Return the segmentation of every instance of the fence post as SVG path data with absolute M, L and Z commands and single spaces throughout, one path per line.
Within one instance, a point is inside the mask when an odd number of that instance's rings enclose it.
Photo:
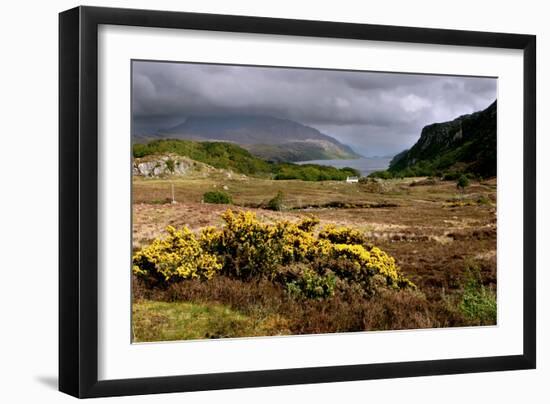
M 174 184 L 171 181 L 171 188 L 172 198 L 172 202 L 170 203 L 174 204 L 176 203 L 175 198 Z

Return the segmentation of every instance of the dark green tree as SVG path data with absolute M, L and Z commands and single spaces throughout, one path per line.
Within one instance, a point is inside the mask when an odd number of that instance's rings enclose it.
M 466 187 L 469 186 L 470 182 L 466 175 L 465 176 L 464 174 L 460 176 L 457 181 L 457 189 L 459 189 L 462 193 Z

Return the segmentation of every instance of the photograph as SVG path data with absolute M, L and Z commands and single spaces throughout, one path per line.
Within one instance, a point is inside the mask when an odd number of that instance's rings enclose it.
M 132 246 L 128 268 L 132 281 L 132 343 L 171 341 L 491 326 L 497 326 L 497 108 L 498 78 L 460 75 L 442 75 L 435 72 L 412 73 L 271 66 L 238 65 L 135 59 L 131 61 L 131 142 Z

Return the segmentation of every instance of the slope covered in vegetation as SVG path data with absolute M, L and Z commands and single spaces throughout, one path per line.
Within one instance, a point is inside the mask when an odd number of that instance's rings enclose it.
M 310 164 L 300 165 L 289 163 L 275 163 L 266 161 L 254 156 L 250 152 L 235 144 L 223 142 L 201 142 L 186 140 L 157 140 L 144 144 L 133 144 L 133 158 L 140 158 L 152 155 L 160 155 L 171 153 L 187 157 L 219 169 L 225 169 L 248 175 L 262 177 L 271 177 L 275 179 L 298 179 L 306 181 L 339 180 L 344 180 L 349 176 L 358 176 L 359 172 L 352 168 L 344 168 L 340 169 L 328 166 Z
M 378 172 L 371 175 L 377 177 L 444 176 L 456 178 L 462 174 L 468 174 L 486 178 L 496 176 L 496 153 L 497 102 L 495 101 L 485 110 L 462 116 L 448 122 L 431 124 L 424 128 L 419 139 L 413 147 L 395 156 L 386 172 Z

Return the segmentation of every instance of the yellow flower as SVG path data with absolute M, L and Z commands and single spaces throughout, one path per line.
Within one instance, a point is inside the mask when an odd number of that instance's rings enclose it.
M 167 226 L 168 237 L 156 239 L 148 246 L 135 253 L 133 257 L 133 272 L 140 276 L 156 276 L 165 280 L 192 279 L 198 278 L 210 279 L 221 271 L 244 278 L 255 276 L 266 276 L 273 279 L 277 268 L 299 263 L 321 271 L 330 270 L 343 280 L 358 282 L 367 287 L 374 276 L 383 276 L 391 287 L 414 287 L 414 285 L 401 274 L 393 258 L 379 248 L 369 244 L 365 235 L 356 229 L 350 227 L 327 225 L 316 235 L 313 229 L 320 223 L 317 218 L 307 217 L 296 223 L 284 220 L 273 223 L 261 222 L 252 211 L 233 212 L 229 209 L 221 215 L 225 223 L 221 228 L 207 227 L 203 229 L 196 235 L 186 227 L 178 230 L 171 226 Z

